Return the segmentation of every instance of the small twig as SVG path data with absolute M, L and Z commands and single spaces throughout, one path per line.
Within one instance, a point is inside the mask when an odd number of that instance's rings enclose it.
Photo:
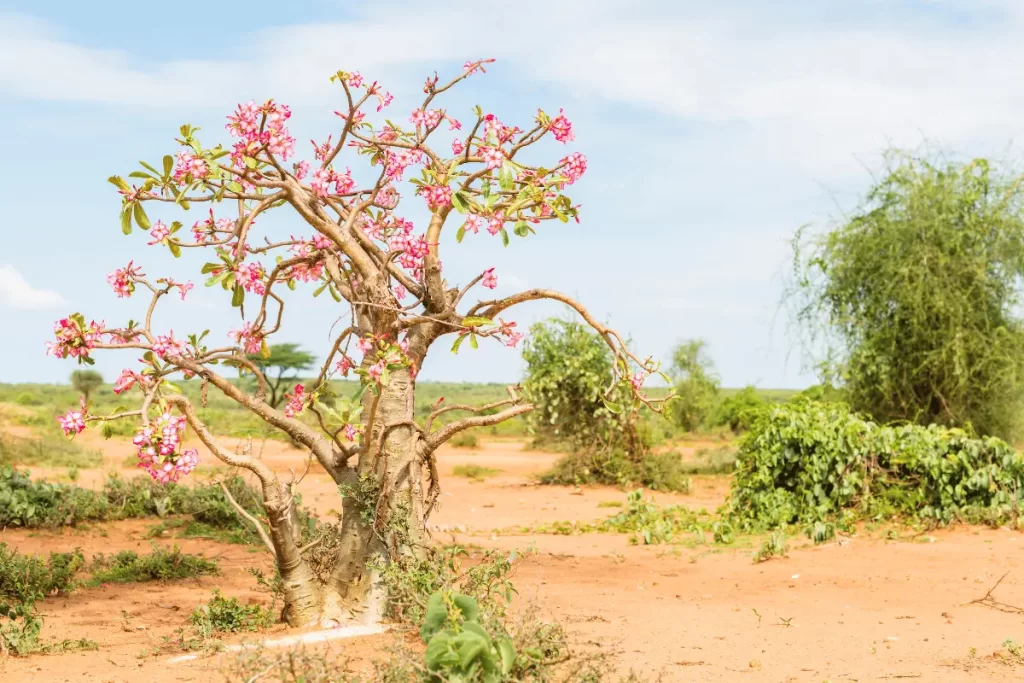
M 260 522 L 237 503 L 224 483 L 220 481 L 220 487 L 230 503 L 239 514 L 253 524 L 258 534 L 270 552 L 276 556 L 276 551 L 271 540 Z
M 964 604 L 967 605 L 976 604 L 992 608 L 1006 613 L 1017 614 L 1024 614 L 1024 608 L 1023 608 L 996 600 L 992 595 L 995 591 L 1010 572 L 1006 571 L 999 579 L 986 593 L 982 598 L 976 599 Z

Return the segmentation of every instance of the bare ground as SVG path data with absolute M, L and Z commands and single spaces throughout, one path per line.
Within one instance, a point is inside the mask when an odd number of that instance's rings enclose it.
M 515 580 L 523 601 L 535 601 L 545 614 L 563 621 L 580 647 L 611 652 L 622 672 L 631 669 L 668 681 L 796 681 L 808 683 L 895 680 L 948 682 L 973 681 L 1021 681 L 1024 667 L 1013 664 L 1001 645 L 1008 637 L 1024 643 L 1024 616 L 972 603 L 1006 574 L 995 595 L 1003 602 L 1024 607 L 1024 542 L 1017 531 L 963 528 L 887 541 L 881 531 L 864 531 L 845 543 L 816 547 L 798 543 L 785 557 L 754 565 L 749 544 L 726 548 L 690 543 L 674 546 L 637 547 L 619 534 L 550 535 L 523 533 L 514 530 L 555 521 L 596 521 L 616 512 L 599 503 L 624 500 L 624 492 L 611 488 L 544 487 L 531 484 L 531 476 L 549 467 L 557 455 L 527 451 L 516 441 L 494 441 L 472 450 L 448 449 L 439 453 L 444 502 L 433 518 L 435 539 L 503 549 L 537 549 L 522 564 Z M 251 567 L 271 568 L 266 554 L 241 546 L 186 539 L 157 539 L 158 543 L 219 559 L 223 576 L 165 584 L 104 586 L 44 602 L 45 638 L 90 638 L 100 643 L 99 651 L 12 658 L 0 664 L 0 681 L 222 681 L 223 656 L 171 665 L 164 637 L 187 625 L 188 613 L 217 587 L 243 600 L 269 601 L 246 570 Z M 26 553 L 83 548 L 87 554 L 149 547 L 144 535 L 153 521 L 131 521 L 57 533 L 0 532 L 0 539 Z M 726 477 L 698 477 L 690 495 L 653 495 L 662 501 L 712 509 L 723 501 L 729 484 Z M 330 479 L 313 471 L 302 484 L 304 502 L 325 514 L 337 509 L 340 500 Z M 363 664 L 395 634 L 340 641 L 331 647 Z M 303 454 L 279 442 L 266 442 L 262 456 L 276 469 L 303 471 Z M 122 468 L 131 449 L 125 441 L 95 439 L 86 445 L 104 450 L 106 468 Z M 481 483 L 454 476 L 451 469 L 461 464 L 475 464 L 503 471 Z M 104 470 L 82 470 L 78 483 L 95 486 L 105 478 Z M 38 476 L 58 477 L 65 470 L 39 470 Z

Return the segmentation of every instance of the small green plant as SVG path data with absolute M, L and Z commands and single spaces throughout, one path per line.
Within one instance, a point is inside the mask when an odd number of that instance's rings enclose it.
M 225 598 L 219 590 L 215 590 L 212 598 L 204 605 L 196 607 L 191 614 L 189 620 L 197 634 L 207 638 L 216 633 L 254 632 L 269 627 L 274 621 L 271 610 L 258 604 L 243 605 L 237 598 Z
M 424 663 L 432 681 L 482 681 L 488 683 L 506 680 L 512 672 L 517 656 L 512 640 L 506 635 L 492 636 L 478 621 L 480 611 L 476 600 L 469 596 L 449 591 L 437 591 L 428 600 L 420 635 L 425 644 Z
M 483 481 L 491 477 L 501 473 L 501 470 L 477 465 L 458 465 L 453 468 L 453 474 L 456 476 L 465 477 L 477 481 Z
M 701 531 L 702 515 L 681 506 L 669 506 L 662 508 L 652 501 L 644 498 L 641 489 L 628 493 L 626 509 L 599 525 L 600 530 L 632 534 L 631 542 L 646 545 L 652 545 L 675 542 L 683 533 Z
M 473 433 L 468 431 L 464 431 L 454 437 L 448 442 L 451 447 L 458 448 L 477 448 L 479 444 L 477 436 Z
M 108 558 L 102 555 L 95 556 L 91 568 L 92 577 L 91 584 L 143 582 L 161 580 L 177 580 L 219 574 L 216 562 L 198 556 L 184 553 L 176 546 L 170 550 L 154 547 L 149 554 L 141 556 L 133 551 L 123 550 Z
M 688 492 L 691 483 L 680 457 L 677 453 L 651 453 L 637 460 L 628 457 L 624 451 L 614 449 L 610 451 L 594 451 L 566 456 L 556 461 L 551 470 L 541 475 L 539 479 L 542 484 L 569 485 L 603 484 L 624 487 L 640 485 L 654 490 Z
M 764 562 L 772 558 L 786 555 L 786 537 L 784 531 L 779 530 L 774 532 L 765 540 L 760 548 L 753 556 L 754 563 L 759 563 Z
M 0 542 L 0 653 L 23 655 L 59 646 L 62 644 L 44 644 L 40 638 L 43 621 L 36 608 L 36 603 L 49 595 L 69 593 L 74 587 L 76 574 L 84 565 L 84 557 L 79 550 L 68 553 L 51 553 L 46 561 L 39 557 L 21 555 Z

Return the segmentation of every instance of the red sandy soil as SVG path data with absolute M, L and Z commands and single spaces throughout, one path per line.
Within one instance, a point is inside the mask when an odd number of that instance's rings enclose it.
M 750 542 L 727 548 L 688 543 L 675 546 L 637 547 L 620 534 L 546 535 L 510 531 L 553 521 L 597 521 L 616 511 L 599 503 L 625 500 L 623 490 L 536 486 L 531 476 L 549 467 L 558 455 L 529 451 L 516 441 L 494 441 L 473 449 L 449 449 L 439 452 L 444 502 L 432 519 L 435 539 L 508 550 L 533 548 L 514 578 L 522 600 L 537 602 L 545 616 L 560 619 L 580 646 L 611 653 L 621 671 L 633 670 L 664 681 L 838 682 L 900 680 L 945 683 L 1024 680 L 1024 665 L 1014 665 L 1001 645 L 1008 637 L 1024 643 L 1024 615 L 969 603 L 982 596 L 1007 572 L 994 597 L 1007 604 L 1024 606 L 1024 539 L 1014 531 L 962 527 L 894 541 L 867 530 L 844 542 L 817 547 L 795 542 L 787 557 L 754 564 Z M 218 559 L 223 576 L 177 583 L 106 586 L 44 601 L 44 638 L 97 640 L 99 651 L 12 658 L 0 664 L 0 681 L 222 681 L 227 655 L 171 665 L 171 652 L 152 653 L 176 629 L 187 626 L 189 612 L 216 588 L 244 600 L 268 601 L 246 569 L 254 566 L 270 571 L 268 555 L 241 546 L 186 539 L 158 539 L 159 543 Z M 144 536 L 153 521 L 137 520 L 57 533 L 5 530 L 0 539 L 29 554 L 82 547 L 87 554 L 149 548 Z M 652 494 L 660 501 L 713 510 L 729 491 L 727 477 L 697 477 L 689 495 Z M 306 503 L 327 514 L 340 505 L 331 480 L 313 470 L 300 485 Z M 266 442 L 262 457 L 278 471 L 304 471 L 303 453 L 279 442 Z M 363 663 L 394 634 L 334 642 L 332 649 Z M 86 445 L 104 450 L 106 468 L 121 468 L 131 449 L 125 440 L 88 439 Z M 452 475 L 453 466 L 472 463 L 503 471 L 481 483 Z M 82 470 L 77 483 L 88 486 L 102 482 L 104 470 Z M 67 471 L 39 469 L 33 474 L 58 478 Z M 279 625 L 269 636 L 286 633 Z

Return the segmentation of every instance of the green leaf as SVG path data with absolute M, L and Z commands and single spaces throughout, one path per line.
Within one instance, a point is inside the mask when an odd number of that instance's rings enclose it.
M 120 217 L 121 223 L 121 229 L 123 234 L 128 235 L 132 232 L 131 213 L 131 208 L 125 208 L 121 213 Z
M 129 177 L 137 178 L 150 179 L 153 177 L 149 174 L 141 171 L 134 171 L 129 173 Z
M 168 245 L 170 250 L 172 254 L 175 258 L 179 258 L 181 255 L 181 248 L 177 242 L 169 242 Z
M 240 307 L 244 301 L 245 291 L 241 285 L 235 285 L 233 289 L 232 297 L 231 302 L 232 307 Z
M 231 181 L 226 185 L 227 189 L 233 192 L 238 193 L 242 193 L 243 188 L 239 182 L 235 181 Z
M 218 268 L 223 267 L 219 264 L 211 263 L 207 263 L 202 266 L 201 272 L 202 274 L 206 274 L 212 272 Z
M 463 318 L 462 325 L 468 327 L 477 327 L 489 325 L 493 325 L 494 324 L 493 320 L 483 317 L 470 316 Z
M 507 191 L 511 191 L 514 186 L 514 181 L 516 173 L 512 162 L 506 159 L 502 165 L 499 172 L 499 184 L 502 190 Z
M 424 619 L 420 631 L 421 638 L 426 643 L 441 629 L 447 619 L 448 615 L 447 609 L 445 605 L 442 593 L 439 591 L 432 594 L 428 599 L 424 615 Z
M 141 229 L 148 231 L 151 227 L 150 221 L 140 201 L 134 204 L 134 215 L 135 221 Z
M 160 173 L 153 167 L 146 162 L 139 160 L 139 164 L 151 172 L 156 176 L 160 176 Z
M 501 660 L 500 669 L 502 675 L 506 676 L 511 673 L 516 657 L 515 649 L 511 641 L 507 638 L 500 638 L 496 643 L 499 654 Z
M 514 227 L 514 232 L 517 236 L 522 237 L 526 237 L 531 231 L 529 225 L 524 221 L 518 221 Z
M 458 243 L 461 243 L 466 233 L 466 229 L 464 225 L 463 225 L 458 228 L 456 235 L 456 239 Z
M 508 247 L 510 242 L 509 234 L 503 226 L 500 231 L 504 248 L 505 247 Z
M 452 204 L 455 209 L 462 214 L 466 214 L 470 208 L 466 196 L 462 191 L 459 191 L 452 194 Z
M 114 176 L 108 177 L 108 182 L 113 184 L 120 189 L 126 191 L 130 191 L 130 186 L 119 176 Z
M 478 348 L 478 344 L 477 335 L 473 334 L 470 334 L 470 344 L 473 349 L 477 349 Z
M 460 347 L 467 335 L 459 335 L 456 339 L 452 347 L 451 352 L 457 354 Z

